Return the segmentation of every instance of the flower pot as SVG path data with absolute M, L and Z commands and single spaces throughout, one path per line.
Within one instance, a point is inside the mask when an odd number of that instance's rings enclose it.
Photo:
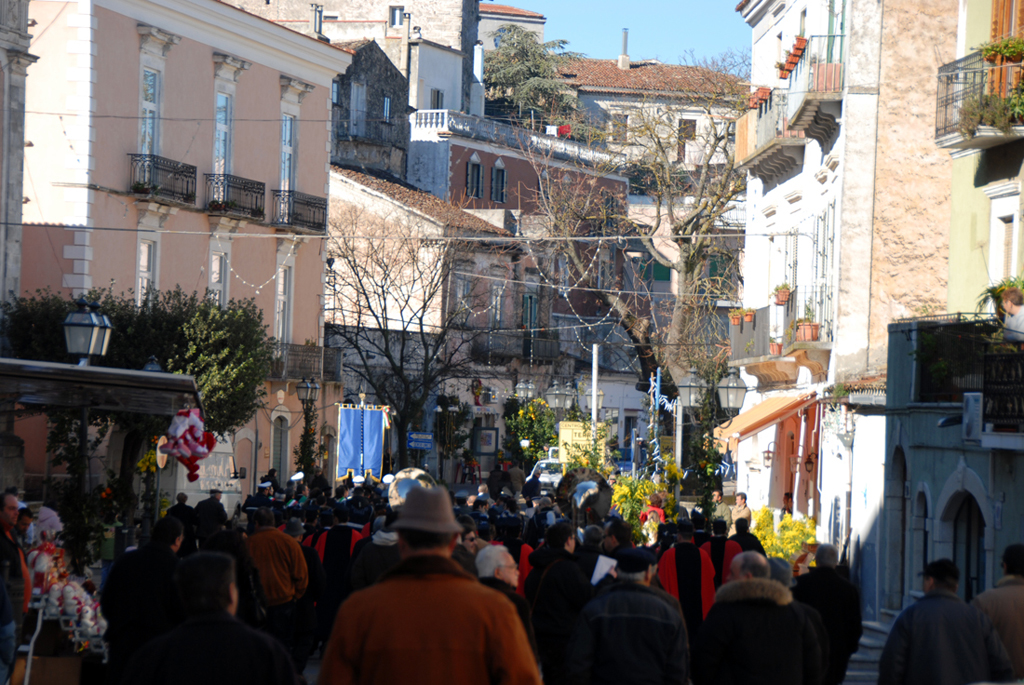
M 797 323 L 796 336 L 796 341 L 801 342 L 810 342 L 817 341 L 819 337 L 820 323 L 815 322 Z
M 784 69 L 780 69 L 779 72 L 779 78 L 782 79 L 787 79 L 789 75 L 789 71 L 788 71 Z
M 753 322 L 754 318 L 754 312 L 745 312 L 743 316 L 745 322 L 749 323 Z
M 789 70 L 793 70 L 799 62 L 800 58 L 794 55 L 790 55 L 786 61 L 786 65 Z
M 993 53 L 983 57 L 984 61 L 994 64 L 997 60 L 999 56 L 995 53 Z
M 795 40 L 794 46 L 794 50 L 798 49 L 802 51 L 805 49 L 808 43 L 808 39 L 802 36 L 798 36 Z
M 731 325 L 735 326 L 739 326 L 741 322 L 742 316 L 738 315 L 733 315 L 735 316 L 730 316 L 730 321 Z
M 782 353 L 782 343 L 775 342 L 771 342 L 769 345 L 769 351 L 771 356 L 780 356 Z
M 785 305 L 788 303 L 791 291 L 788 289 L 779 289 L 774 294 L 775 300 L 775 304 L 779 306 Z

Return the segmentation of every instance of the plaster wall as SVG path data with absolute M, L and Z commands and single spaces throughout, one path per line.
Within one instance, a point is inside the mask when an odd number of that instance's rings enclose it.
M 460 67 L 465 57 L 450 51 L 429 44 L 414 42 L 411 49 L 410 62 L 409 105 L 417 109 L 431 109 L 431 90 L 440 90 L 444 95 L 444 109 L 461 111 L 465 100 L 462 95 L 464 76 Z
M 488 7 L 485 3 L 480 9 L 480 19 L 478 27 L 479 40 L 483 41 L 484 50 L 491 50 L 496 48 L 495 41 L 496 32 L 504 25 L 513 24 L 525 29 L 534 34 L 539 42 L 544 42 L 544 31 L 546 19 L 541 17 L 505 16 L 488 12 Z

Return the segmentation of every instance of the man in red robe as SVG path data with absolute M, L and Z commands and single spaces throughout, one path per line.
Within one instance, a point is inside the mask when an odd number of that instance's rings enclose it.
M 658 566 L 658 577 L 664 589 L 679 600 L 682 608 L 691 644 L 714 601 L 715 593 L 714 579 L 715 569 L 709 554 L 693 545 L 694 525 L 690 520 L 681 520 L 678 525 L 677 542 L 661 556 Z

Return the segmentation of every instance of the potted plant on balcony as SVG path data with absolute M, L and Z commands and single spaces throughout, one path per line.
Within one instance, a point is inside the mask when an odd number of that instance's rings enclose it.
M 752 308 L 747 308 L 743 310 L 743 318 L 745 322 L 749 323 L 753 323 L 756 310 Z
M 1018 36 L 1009 36 L 998 40 L 989 42 L 979 46 L 984 60 L 994 64 L 1001 56 L 1007 63 L 1014 63 L 1021 62 L 1024 57 L 1024 37 Z
M 792 71 L 796 67 L 800 60 L 800 56 L 796 54 L 787 51 L 785 63 L 788 70 Z
M 224 212 L 227 208 L 227 203 L 223 201 L 213 200 L 208 203 L 208 210 L 211 212 Z
M 783 346 L 781 341 L 776 338 L 771 338 L 769 344 L 769 352 L 771 356 L 780 356 L 782 353 Z
M 155 193 L 158 187 L 142 181 L 135 181 L 131 187 L 131 193 L 138 194 L 149 195 Z
M 731 325 L 735 326 L 739 326 L 744 315 L 745 310 L 742 308 L 733 308 L 735 309 L 730 309 L 728 313 Z
M 808 39 L 803 36 L 798 36 L 795 40 L 793 50 L 794 54 L 802 55 L 805 50 L 808 43 Z
M 791 289 L 790 285 L 786 282 L 783 282 L 775 287 L 773 291 L 774 299 L 776 305 L 781 306 L 785 305 L 789 300 Z
M 811 342 L 818 341 L 820 330 L 820 323 L 815 321 L 813 309 L 809 301 L 805 306 L 804 315 L 802 318 L 796 320 L 796 341 L 801 342 Z
M 780 61 L 775 63 L 775 66 L 778 70 L 780 79 L 784 79 L 788 78 L 789 70 L 785 62 Z

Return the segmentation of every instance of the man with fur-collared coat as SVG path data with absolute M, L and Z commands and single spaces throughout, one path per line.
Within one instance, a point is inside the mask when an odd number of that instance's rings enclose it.
M 694 643 L 691 672 L 694 685 L 727 685 L 756 682 L 766 685 L 818 685 L 823 674 L 821 649 L 813 623 L 803 608 L 794 603 L 789 589 L 770 579 L 770 569 L 765 557 L 756 552 L 745 552 L 734 556 L 731 567 L 731 580 L 720 588 Z

